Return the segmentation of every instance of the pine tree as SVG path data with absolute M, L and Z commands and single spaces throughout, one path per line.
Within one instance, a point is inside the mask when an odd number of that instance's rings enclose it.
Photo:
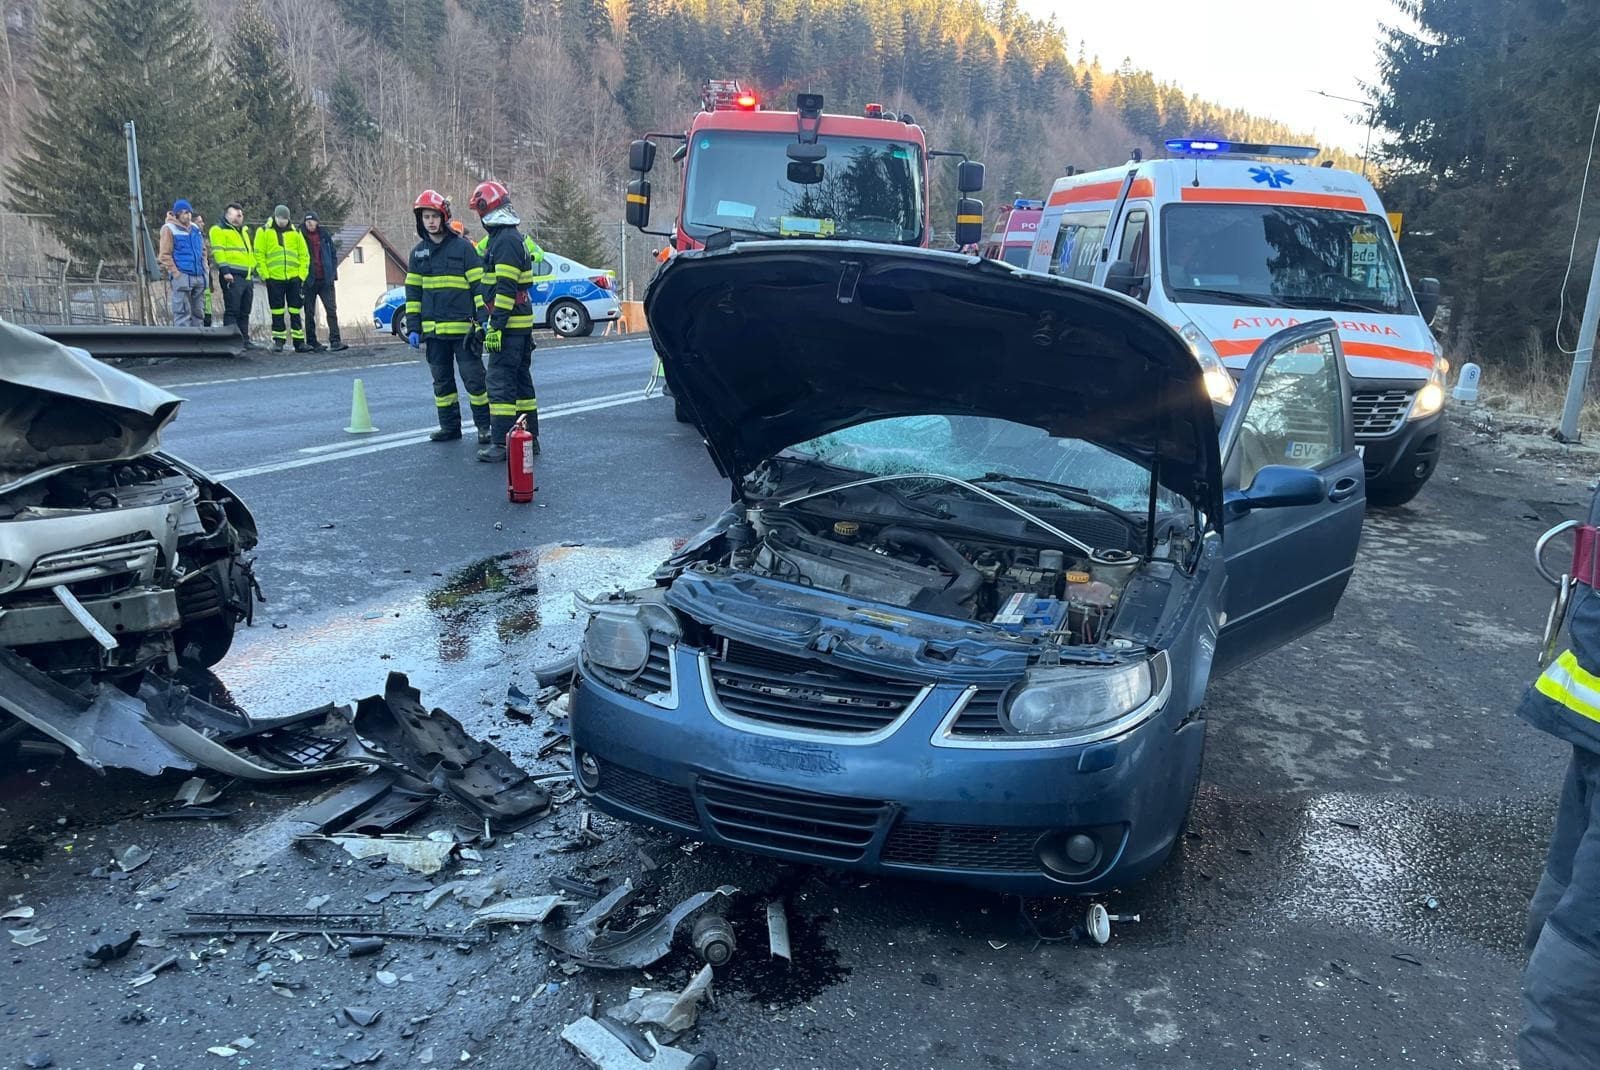
M 235 133 L 227 152 L 247 162 L 233 199 L 241 200 L 251 221 L 264 220 L 276 203 L 287 204 L 294 214 L 310 208 L 329 221 L 342 219 L 349 209 L 349 200 L 334 190 L 327 165 L 317 161 L 317 118 L 304 91 L 294 81 L 272 29 L 254 2 L 240 9 L 232 37 L 223 48 Z
M 558 166 L 547 176 L 542 193 L 537 218 L 541 240 L 551 251 L 590 267 L 601 267 L 610 257 L 590 206 L 570 171 L 564 166 Z
M 211 55 L 192 0 L 67 0 L 54 6 L 43 36 L 53 47 L 41 50 L 34 78 L 41 104 L 27 126 L 26 147 L 6 173 L 8 209 L 42 216 L 46 227 L 78 261 L 130 262 L 124 121 L 136 122 L 145 202 L 151 228 L 158 226 L 174 198 L 185 197 L 210 218 L 219 218 L 230 187 L 229 163 L 236 159 Z

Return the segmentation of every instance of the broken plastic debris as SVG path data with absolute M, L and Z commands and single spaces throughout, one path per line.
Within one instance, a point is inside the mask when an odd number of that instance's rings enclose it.
M 453 881 L 433 888 L 423 897 L 424 910 L 431 909 L 446 896 L 452 896 L 474 909 L 480 908 L 491 899 L 503 893 L 509 881 L 505 874 L 497 873 L 472 881 Z
M 534 716 L 534 704 L 532 699 L 513 682 L 509 685 L 505 705 L 506 715 L 526 723 L 531 723 Z
M 438 873 L 455 848 L 454 839 L 443 842 L 431 839 L 350 837 L 336 836 L 331 838 L 355 859 L 382 857 L 425 875 Z
M 386 987 L 393 987 L 398 983 L 399 979 L 393 972 L 387 971 L 379 971 L 374 975 L 377 982 Z
M 149 861 L 153 857 L 152 853 L 137 845 L 131 845 L 115 856 L 115 860 L 120 869 L 125 872 L 132 872 Z
M 356 1037 L 335 1048 L 335 1054 L 353 1067 L 376 1062 L 383 1054 L 383 1048 L 363 1037 Z
M 769 938 L 769 957 L 779 957 L 792 962 L 792 952 L 786 915 L 781 901 L 770 901 L 767 906 L 767 919 Z
M 32 946 L 46 941 L 48 937 L 44 935 L 36 928 L 26 928 L 18 930 L 9 930 L 12 942 L 24 947 Z
M 355 1025 L 365 1028 L 374 1025 L 382 1015 L 382 1009 L 378 1009 L 355 1006 L 345 1006 L 342 1010 L 347 1019 Z
M 477 910 L 468 928 L 478 924 L 530 924 L 544 922 L 559 905 L 572 905 L 570 901 L 555 895 L 548 895 L 510 900 Z
M 172 955 L 152 966 L 147 972 L 132 979 L 129 983 L 131 987 L 141 987 L 155 980 L 158 974 L 165 970 L 176 966 L 178 962 L 178 955 Z
M 713 977 L 712 967 L 706 964 L 681 992 L 644 991 L 621 1006 L 607 1010 L 606 1016 L 628 1024 L 658 1026 L 672 1033 L 682 1032 L 694 1026 L 699 1003 L 709 994 Z
M 560 930 L 540 929 L 537 934 L 541 941 L 585 965 L 608 969 L 640 969 L 666 956 L 670 951 L 677 928 L 690 915 L 713 902 L 735 893 L 737 889 L 727 885 L 688 897 L 663 916 L 645 919 L 624 932 L 602 928 L 635 894 L 630 880 L 623 885 L 600 901 L 570 926 Z
M 29 920 L 35 916 L 35 909 L 31 906 L 22 906 L 7 911 L 0 915 L 0 921 Z
M 86 958 L 96 965 L 98 965 L 124 957 L 139 939 L 141 935 L 140 930 L 134 930 L 127 935 L 106 940 L 86 948 L 84 953 Z
M 636 1039 L 631 1043 L 622 1039 L 628 1027 L 612 1023 L 602 1023 L 586 1015 L 562 1029 L 561 1037 L 591 1064 L 601 1070 L 715 1070 L 716 1058 L 709 1054 L 692 1055 L 679 1049 L 662 1045 L 652 1037 L 635 1033 Z M 644 1047 L 643 1052 L 637 1051 L 635 1047 Z
M 175 795 L 176 800 L 190 806 L 202 806 L 215 801 L 222 795 L 222 789 L 211 787 L 205 777 L 191 777 L 182 784 Z

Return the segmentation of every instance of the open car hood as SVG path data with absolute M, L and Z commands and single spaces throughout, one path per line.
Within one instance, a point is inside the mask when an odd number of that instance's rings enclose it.
M 1115 293 L 970 256 L 857 242 L 787 241 L 738 244 L 716 252 L 685 252 L 670 259 L 653 278 L 645 297 L 647 320 L 674 394 L 690 410 L 721 473 L 735 481 L 787 446 L 870 420 L 907 415 L 975 415 L 1035 426 L 1057 437 L 1087 440 L 1159 471 L 1159 482 L 1221 520 L 1217 423 L 1197 362 L 1178 334 L 1140 304 Z
M 79 464 L 130 459 L 156 451 L 161 428 L 173 418 L 182 399 L 99 361 L 81 349 L 67 346 L 5 321 L 0 321 L 0 494 Z

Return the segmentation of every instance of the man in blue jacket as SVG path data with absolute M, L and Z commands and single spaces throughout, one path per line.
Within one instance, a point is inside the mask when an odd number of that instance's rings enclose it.
M 1527 692 L 1517 713 L 1532 724 L 1571 745 L 1571 754 L 1544 874 L 1531 903 L 1527 940 L 1531 952 L 1523 980 L 1524 1025 L 1518 1039 L 1517 1054 L 1522 1070 L 1572 1070 L 1600 1067 L 1600 601 L 1593 590 L 1600 575 L 1600 541 L 1593 529 L 1600 521 L 1599 494 L 1591 508 L 1588 530 L 1580 530 L 1579 552 L 1572 573 L 1576 586 L 1567 620 L 1570 647 L 1551 663 Z
M 305 328 L 307 344 L 312 351 L 330 349 L 335 352 L 349 348 L 342 342 L 337 310 L 335 286 L 340 252 L 332 235 L 321 230 L 319 218 L 314 211 L 306 211 L 303 221 L 303 234 L 309 251 L 309 270 L 304 289 Z M 326 317 L 329 343 L 326 347 L 320 343 L 317 336 L 317 304 L 320 299 Z

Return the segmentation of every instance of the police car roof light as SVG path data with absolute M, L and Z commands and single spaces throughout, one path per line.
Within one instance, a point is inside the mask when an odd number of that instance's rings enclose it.
M 1036 199 L 1016 198 L 1012 207 L 1019 210 L 1036 209 L 1042 209 L 1046 203 L 1042 200 Z
M 1165 143 L 1166 151 L 1176 155 L 1216 155 L 1251 156 L 1306 160 L 1316 157 L 1321 150 L 1313 146 L 1296 146 L 1241 142 L 1217 139 L 1168 139 Z

